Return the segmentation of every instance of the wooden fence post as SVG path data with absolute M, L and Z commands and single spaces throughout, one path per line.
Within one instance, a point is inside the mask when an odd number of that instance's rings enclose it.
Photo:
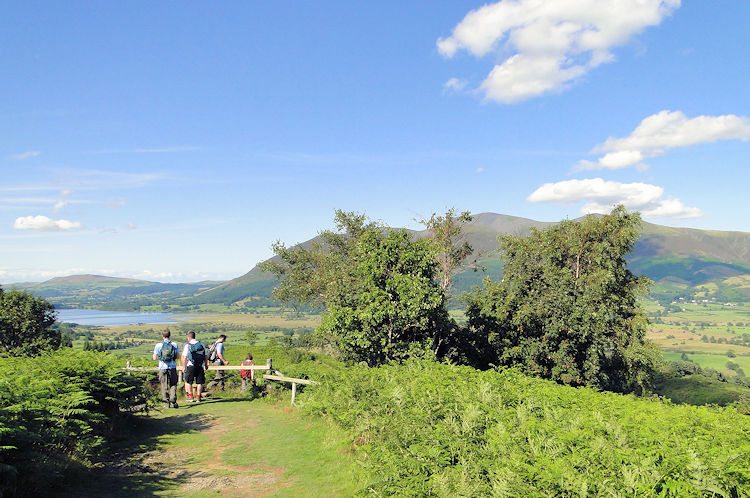
M 291 404 L 294 405 L 296 393 L 296 385 L 298 385 L 294 382 L 292 382 L 292 389 L 291 400 Z

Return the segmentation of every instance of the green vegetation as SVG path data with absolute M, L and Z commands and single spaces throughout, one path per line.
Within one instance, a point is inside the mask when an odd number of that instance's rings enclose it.
M 339 373 L 315 372 L 325 383 L 299 399 L 307 413 L 324 416 L 348 431 L 352 447 L 366 474 L 364 488 L 379 496 L 572 496 L 577 495 L 750 496 L 750 419 L 731 409 L 679 406 L 664 401 L 563 386 L 545 380 L 532 378 L 513 370 L 483 371 L 422 361 L 410 361 L 402 365 L 389 365 L 374 369 L 348 368 Z
M 122 413 L 147 407 L 147 394 L 142 377 L 124 374 L 120 359 L 106 354 L 66 348 L 34 357 L 0 358 L 0 371 L 4 372 L 0 380 L 0 471 L 4 475 L 5 493 L 17 489 L 21 495 L 37 496 L 56 483 L 72 468 L 87 467 L 101 456 L 106 448 L 105 442 L 112 436 Z
M 325 306 L 319 331 L 320 335 L 330 340 L 343 359 L 373 365 L 427 353 L 440 332 L 450 326 L 445 303 L 445 293 L 436 280 L 437 275 L 436 246 L 424 239 L 413 241 L 405 230 L 387 230 L 361 215 L 337 211 L 335 221 L 339 232 L 324 231 L 320 237 L 325 242 L 309 248 L 297 247 L 289 249 L 279 243 L 273 248 L 279 260 L 272 260 L 264 267 L 282 279 L 274 291 L 275 298 L 295 304 Z
M 46 301 L 30 293 L 13 289 L 5 291 L 0 287 L 0 355 L 10 355 L 25 356 L 38 354 L 45 349 L 58 348 L 62 340 L 60 332 L 52 327 L 55 321 L 54 307 Z
M 638 303 L 638 297 L 646 293 L 648 279 L 634 276 L 627 268 L 625 257 L 631 250 L 638 235 L 639 216 L 619 207 L 608 216 L 588 217 L 581 221 L 566 221 L 545 230 L 532 230 L 528 238 L 505 236 L 501 241 L 506 263 L 504 279 L 500 282 L 486 280 L 484 289 L 478 289 L 469 296 L 467 313 L 469 333 L 479 352 L 491 363 L 508 366 L 519 365 L 528 373 L 571 385 L 586 385 L 617 391 L 644 391 L 659 353 L 644 340 L 647 323 L 645 313 Z

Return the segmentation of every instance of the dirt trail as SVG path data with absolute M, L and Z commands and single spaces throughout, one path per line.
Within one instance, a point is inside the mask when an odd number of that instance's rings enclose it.
M 274 467 L 261 463 L 250 465 L 233 465 L 221 460 L 225 451 L 247 445 L 247 439 L 237 444 L 222 443 L 222 437 L 230 431 L 234 423 L 223 418 L 201 415 L 191 420 L 178 422 L 183 426 L 192 427 L 209 440 L 201 449 L 202 453 L 209 453 L 208 457 L 201 457 L 199 462 L 191 464 L 190 460 L 196 456 L 196 449 L 188 447 L 168 447 L 138 455 L 132 454 L 125 460 L 118 462 L 116 473 L 129 474 L 133 472 L 159 475 L 167 479 L 175 479 L 182 481 L 182 485 L 175 490 L 178 495 L 182 492 L 193 492 L 201 490 L 218 491 L 222 496 L 233 497 L 266 496 L 278 489 L 293 483 L 283 478 L 286 469 L 282 467 Z M 247 429 L 257 426 L 257 421 L 252 420 L 248 412 L 247 424 L 242 428 Z

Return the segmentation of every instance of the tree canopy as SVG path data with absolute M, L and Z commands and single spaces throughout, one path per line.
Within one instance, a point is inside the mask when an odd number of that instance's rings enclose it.
M 643 389 L 656 355 L 654 349 L 645 340 L 647 319 L 636 299 L 646 293 L 650 281 L 644 277 L 636 277 L 628 270 L 626 259 L 639 235 L 640 217 L 638 213 L 630 214 L 621 205 L 605 216 L 588 216 L 581 221 L 566 220 L 546 230 L 534 230 L 525 238 L 509 236 L 500 237 L 506 274 L 501 282 L 485 280 L 484 288 L 475 290 L 468 298 L 467 317 L 472 336 L 482 338 L 479 347 L 489 347 L 493 357 L 490 361 L 499 365 L 520 365 L 527 372 L 566 384 L 591 386 L 616 391 Z
M 324 307 L 323 317 L 319 332 L 336 346 L 344 359 L 375 365 L 430 351 L 436 336 L 449 322 L 445 304 L 445 294 L 438 283 L 434 243 L 428 240 L 413 240 L 405 230 L 391 230 L 369 220 L 363 215 L 338 210 L 335 219 L 337 231 L 324 231 L 316 241 L 307 247 L 297 246 L 290 248 L 278 243 L 273 247 L 277 257 L 263 265 L 263 269 L 275 273 L 281 280 L 273 295 L 278 299 L 296 304 L 318 304 Z
M 55 349 L 59 347 L 61 342 L 60 332 L 51 328 L 56 319 L 54 306 L 42 298 L 27 292 L 14 289 L 4 290 L 0 288 L 0 354 L 4 355 L 27 356 L 35 355 L 46 349 Z

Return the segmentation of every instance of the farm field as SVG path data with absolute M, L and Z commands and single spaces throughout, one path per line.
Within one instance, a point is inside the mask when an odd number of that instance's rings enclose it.
M 736 374 L 725 365 L 730 361 L 736 363 L 747 373 L 750 366 L 750 307 L 742 306 L 730 306 L 714 303 L 693 304 L 689 303 L 675 305 L 670 312 L 652 301 L 648 301 L 645 306 L 651 317 L 651 323 L 647 337 L 663 349 L 665 359 L 672 361 L 680 360 L 683 353 L 702 367 L 715 369 L 729 376 Z

